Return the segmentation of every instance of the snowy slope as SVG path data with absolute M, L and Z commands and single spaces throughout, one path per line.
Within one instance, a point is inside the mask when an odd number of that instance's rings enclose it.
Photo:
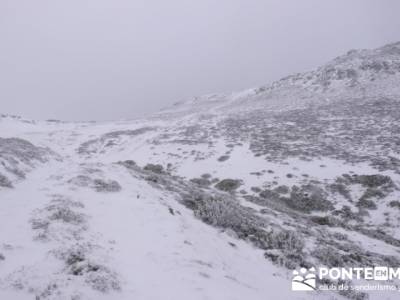
M 287 291 L 286 280 L 278 269 L 265 262 L 260 252 L 243 242 L 239 242 L 195 220 L 190 213 L 169 196 L 154 190 L 143 182 L 133 180 L 125 174 L 113 173 L 123 187 L 123 193 L 109 195 L 88 191 L 67 189 L 61 180 L 76 173 L 69 164 L 55 164 L 34 172 L 27 181 L 20 184 L 16 190 L 4 192 L 1 204 L 8 209 L 2 211 L 0 221 L 2 230 L 2 252 L 5 257 L 1 267 L 3 299 L 32 299 L 32 293 L 46 299 L 80 299 L 161 299 L 217 299 L 223 296 L 229 299 L 241 299 L 245 297 L 262 300 L 268 292 L 268 288 L 280 286 L 283 291 Z M 74 212 L 71 216 L 82 214 L 82 221 L 52 219 L 52 224 L 43 232 L 39 225 L 32 229 L 32 220 L 45 222 L 48 206 L 57 204 L 56 199 L 74 202 L 64 204 Z M 105 270 L 94 276 L 73 276 L 66 260 L 79 253 L 83 261 Z M 173 209 L 180 215 L 171 215 L 169 208 Z M 58 174 L 53 178 L 48 178 L 50 174 Z M 17 288 L 13 293 L 11 287 Z
M 15 184 L 15 189 L 2 189 L 2 209 L 0 218 L 1 236 L 1 252 L 5 259 L 1 261 L 0 275 L 1 299 L 31 299 L 35 296 L 41 299 L 240 299 L 246 298 L 261 299 L 275 290 L 285 299 L 293 299 L 290 292 L 287 272 L 273 265 L 264 259 L 262 251 L 221 231 L 209 226 L 194 218 L 192 212 L 177 202 L 173 195 L 156 189 L 143 180 L 133 177 L 123 168 L 118 165 L 89 162 L 78 158 L 70 159 L 67 151 L 62 161 L 56 160 L 49 162 L 28 174 L 25 180 Z M 116 180 L 121 189 L 117 191 L 101 191 L 84 186 L 71 179 L 90 173 L 106 180 Z M 61 152 L 69 142 L 69 134 L 65 130 L 52 144 Z M 30 127 L 14 133 L 20 136 L 40 135 Z M 39 124 L 37 129 L 46 136 L 50 133 Z
M 396 299 L 397 293 L 295 293 L 290 290 L 291 272 L 294 268 L 315 266 L 340 267 L 381 265 L 397 267 L 400 263 L 399 197 L 400 179 L 400 77 L 400 43 L 373 50 L 352 51 L 313 71 L 288 77 L 267 86 L 229 95 L 208 95 L 179 103 L 150 117 L 136 120 L 96 123 L 70 123 L 58 121 L 33 121 L 5 115 L 0 116 L 0 255 L 0 299 L 196 299 L 340 299 L 344 297 L 355 299 Z

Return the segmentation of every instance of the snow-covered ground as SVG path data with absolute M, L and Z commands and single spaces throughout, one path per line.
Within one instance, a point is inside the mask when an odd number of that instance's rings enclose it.
M 112 174 L 112 179 L 117 180 L 123 189 L 118 193 L 98 193 L 92 190 L 68 185 L 68 180 L 79 174 L 85 163 L 85 159 L 74 161 L 67 157 L 64 161 L 53 161 L 27 174 L 27 179 L 17 183 L 14 189 L 2 190 L 2 208 L 0 217 L 1 239 L 1 252 L 5 258 L 1 263 L 0 273 L 1 299 L 32 299 L 34 295 L 40 299 L 215 299 L 263 299 L 274 296 L 283 299 L 303 299 L 304 295 L 293 295 L 290 289 L 290 274 L 265 259 L 262 252 L 247 243 L 209 226 L 194 218 L 192 212 L 177 202 L 171 194 L 156 190 L 146 182 L 134 178 L 116 166 L 95 165 L 88 163 L 88 167 L 96 167 L 106 174 Z M 54 199 L 64 199 L 72 202 L 84 219 L 82 224 L 55 218 L 46 230 L 46 237 L 40 236 L 32 225 L 33 220 L 40 218 L 44 210 L 55 204 Z M 81 248 L 85 250 L 85 260 L 109 270 L 99 278 L 87 278 L 72 274 L 61 257 L 63 252 Z M 64 136 L 59 144 L 52 146 L 63 148 Z M 33 134 L 20 132 L 24 136 Z M 115 287 L 108 281 L 115 282 Z
M 229 95 L 210 95 L 179 103 L 153 116 L 137 120 L 96 123 L 70 123 L 58 121 L 34 121 L 3 115 L 0 122 L 0 299 L 74 299 L 342 299 L 397 299 L 398 292 L 365 293 L 291 292 L 292 270 L 299 267 L 400 266 L 400 161 L 399 157 L 400 95 L 398 88 L 400 69 L 400 43 L 373 50 L 353 51 L 312 72 L 290 76 L 269 86 Z

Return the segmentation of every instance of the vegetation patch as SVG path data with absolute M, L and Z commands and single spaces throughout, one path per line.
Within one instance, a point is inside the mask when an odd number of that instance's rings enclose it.
M 232 179 L 223 179 L 215 185 L 216 188 L 222 191 L 228 192 L 232 192 L 239 188 L 242 184 L 240 180 Z

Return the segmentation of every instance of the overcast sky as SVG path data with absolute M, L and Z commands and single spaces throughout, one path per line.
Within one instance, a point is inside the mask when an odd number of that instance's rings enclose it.
M 400 0 L 394 0 L 184 0 L 0 0 L 0 113 L 12 113 L 35 119 L 98 120 L 130 118 L 153 112 L 174 102 L 204 94 L 236 91 L 265 84 L 295 72 L 307 71 L 353 48 L 375 48 L 387 43 L 400 40 Z

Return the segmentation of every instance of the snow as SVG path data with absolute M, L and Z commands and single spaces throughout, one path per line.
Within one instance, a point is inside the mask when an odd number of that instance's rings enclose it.
M 79 167 L 68 162 L 55 162 L 30 173 L 27 180 L 18 184 L 16 189 L 2 192 L 2 207 L 7 207 L 0 212 L 0 228 L 8 228 L 0 232 L 1 250 L 7 259 L 1 263 L 0 274 L 0 298 L 9 300 L 32 299 L 32 294 L 26 292 L 26 287 L 34 291 L 43 289 L 56 278 L 62 292 L 55 299 L 68 299 L 69 295 L 80 295 L 85 299 L 197 299 L 264 299 L 273 295 L 282 299 L 302 299 L 303 295 L 295 296 L 290 290 L 290 278 L 286 272 L 274 266 L 263 257 L 263 253 L 244 242 L 231 237 L 193 218 L 192 213 L 182 206 L 169 194 L 156 190 L 146 183 L 115 167 L 108 170 L 119 181 L 123 188 L 122 193 L 112 194 L 100 194 L 85 188 L 72 188 L 65 185 L 65 180 L 78 172 Z M 89 215 L 89 228 L 83 237 L 86 241 L 94 244 L 98 249 L 91 254 L 91 260 L 106 262 L 118 274 L 122 284 L 122 290 L 106 294 L 94 292 L 69 275 L 62 273 L 62 263 L 49 253 L 57 249 L 72 247 L 80 241 L 56 239 L 48 243 L 33 241 L 33 231 L 28 220 L 38 215 L 38 209 L 46 205 L 53 194 L 64 195 L 84 205 L 84 213 Z M 25 286 L 23 291 L 13 291 L 7 284 L 9 277 Z M 59 227 L 57 234 L 63 236 L 63 227 Z M 175 216 L 169 212 L 169 208 L 173 209 Z
M 379 170 L 367 162 L 351 162 L 330 157 L 315 157 L 305 160 L 295 157 L 267 160 L 265 155 L 256 156 L 250 147 L 252 140 L 244 133 L 234 145 L 218 126 L 223 120 L 257 112 L 277 112 L 304 107 L 311 103 L 335 103 L 345 95 L 347 100 L 357 100 L 366 93 L 369 97 L 397 97 L 400 93 L 398 82 L 399 74 L 379 73 L 375 81 L 370 82 L 371 70 L 361 72 L 362 63 L 385 60 L 394 68 L 399 57 L 377 50 L 351 52 L 316 70 L 288 77 L 269 86 L 231 94 L 198 97 L 165 110 L 154 116 L 144 119 L 94 123 L 88 122 L 75 123 L 26 120 L 18 117 L 0 116 L 0 137 L 25 139 L 36 146 L 52 150 L 44 162 L 21 163 L 16 157 L 15 164 L 26 173 L 26 178 L 19 178 L 1 155 L 0 171 L 11 180 L 14 188 L 0 188 L 0 253 L 6 259 L 0 259 L 0 299 L 14 300 L 39 298 L 52 300 L 121 299 L 211 299 L 342 299 L 337 293 L 296 293 L 291 291 L 291 270 L 274 264 L 263 256 L 265 251 L 255 247 L 247 240 L 238 239 L 234 233 L 210 226 L 195 217 L 192 211 L 180 204 L 177 193 L 156 187 L 116 162 L 134 160 L 140 168 L 150 163 L 162 165 L 171 175 L 187 181 L 209 173 L 215 181 L 205 189 L 215 192 L 214 183 L 225 178 L 239 179 L 242 184 L 236 193 L 226 193 L 268 224 L 268 228 L 291 230 L 304 239 L 304 252 L 312 259 L 311 250 L 336 246 L 360 248 L 355 254 L 376 259 L 380 255 L 398 257 L 399 247 L 380 238 L 370 237 L 352 225 L 359 225 L 361 229 L 383 230 L 387 237 L 400 238 L 398 209 L 388 206 L 389 202 L 398 200 L 398 190 L 394 190 L 382 199 L 374 199 L 378 209 L 367 211 L 361 222 L 352 219 L 339 226 L 309 223 L 313 216 L 333 216 L 333 211 L 304 212 L 259 205 L 249 201 L 238 191 L 258 197 L 253 188 L 266 189 L 281 185 L 292 187 L 313 181 L 327 186 L 344 174 L 389 175 L 396 185 L 400 184 L 399 175 L 396 169 Z M 361 184 L 353 184 L 349 186 L 352 201 L 341 195 L 329 196 L 336 210 L 348 205 L 354 213 L 358 213 L 357 202 L 367 188 Z M 96 191 L 90 183 L 99 180 L 104 184 L 113 180 L 121 186 L 121 191 Z M 349 78 L 337 79 L 337 72 L 355 68 L 359 75 L 355 87 L 349 86 Z M 336 70 L 326 90 L 322 81 L 332 67 Z M 370 294 L 371 298 L 397 299 L 395 294 Z M 184 131 L 192 126 L 195 132 L 188 143 Z M 400 157 L 398 151 L 388 149 L 382 156 Z M 211 133 L 210 127 L 219 133 L 203 140 L 203 132 Z M 326 136 L 338 134 L 333 126 L 326 129 Z M 340 116 L 328 115 L 324 121 L 338 121 Z M 345 240 L 331 239 L 334 233 L 347 236 Z M 122 132 L 150 128 L 135 135 Z M 391 122 L 388 117 L 374 121 L 385 123 Z M 362 154 L 374 156 L 380 153 L 368 153 L 361 149 Z M 298 126 L 297 122 L 286 122 L 286 125 Z M 79 150 L 89 141 L 88 149 Z M 84 270 L 93 267 L 95 272 Z M 229 157 L 221 161 L 223 154 Z M 340 257 L 342 250 L 335 253 Z

